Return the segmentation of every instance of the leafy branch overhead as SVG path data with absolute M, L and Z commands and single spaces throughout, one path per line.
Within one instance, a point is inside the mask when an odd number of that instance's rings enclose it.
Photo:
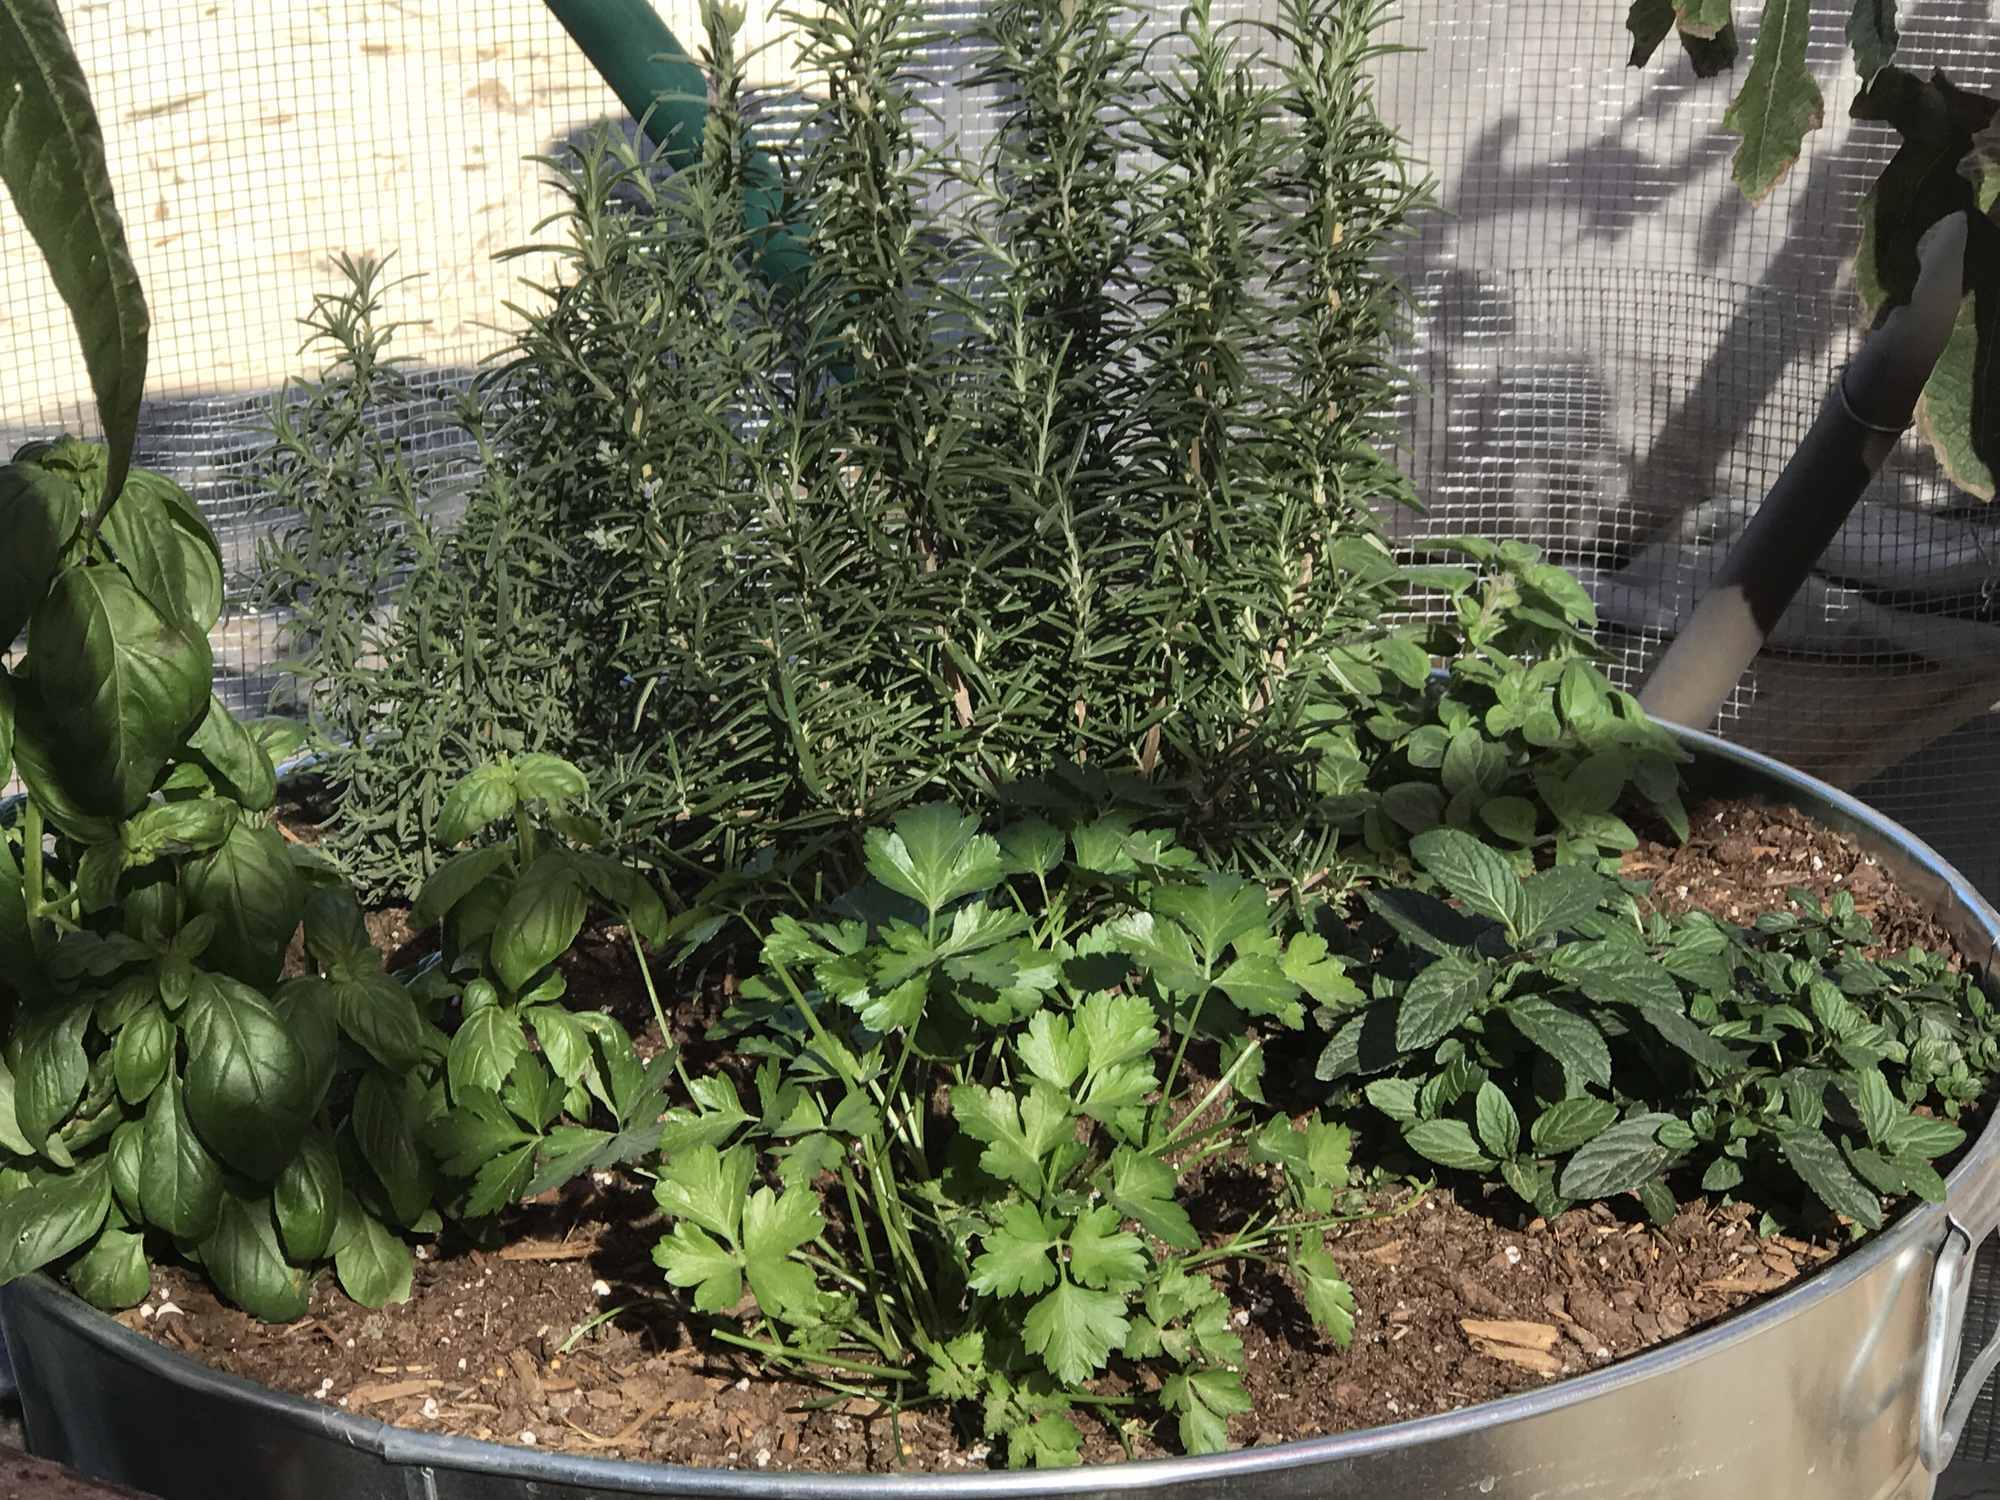
M 102 494 L 117 497 L 130 463 L 146 369 L 149 321 L 143 294 L 114 200 L 103 141 L 84 75 L 70 43 L 57 0 L 0 0 L 0 175 L 75 323 L 110 453 Z
M 1918 241 L 1941 217 L 1964 212 L 1970 224 L 1963 303 L 1952 337 L 1919 402 L 1916 423 L 1954 485 L 1991 501 L 2000 467 L 2000 219 L 2000 139 L 1995 132 L 1995 101 L 1954 86 L 1941 72 L 1926 81 L 1894 64 L 1900 41 L 1896 0 L 1847 0 L 1846 37 L 1860 88 L 1851 110 L 1852 119 L 1887 124 L 1899 133 L 1901 146 L 1861 202 L 1862 239 L 1857 260 L 1857 289 L 1871 325 L 1909 298 L 1915 283 Z M 1824 124 L 1823 96 L 1808 61 L 1814 0 L 1765 0 L 1748 70 L 1721 123 L 1740 137 L 1733 165 L 1734 182 L 1751 201 L 1765 199 L 1800 158 L 1807 136 Z M 1677 37 L 1702 77 L 1730 68 L 1737 50 L 1729 0 L 1632 0 L 1625 22 L 1633 37 L 1632 66 L 1647 64 L 1670 33 Z

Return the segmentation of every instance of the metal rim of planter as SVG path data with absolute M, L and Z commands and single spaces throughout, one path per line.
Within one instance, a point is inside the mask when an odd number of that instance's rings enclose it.
M 1892 1257 L 1933 1241 L 1943 1246 L 1930 1282 L 1919 1444 L 1924 1468 L 1942 1470 L 1973 1399 L 2000 1358 L 2000 1333 L 1973 1362 L 1954 1398 L 1950 1388 L 1973 1253 L 2000 1218 L 2000 1116 L 1995 1116 L 1949 1176 L 1949 1201 L 1917 1206 L 1857 1251 L 1784 1292 L 1716 1325 L 1594 1371 L 1513 1396 L 1387 1426 L 1207 1456 L 1138 1461 L 1067 1470 L 953 1474 L 777 1473 L 592 1458 L 395 1428 L 216 1371 L 125 1328 L 44 1277 L 29 1278 L 8 1289 L 109 1357 L 133 1365 L 162 1381 L 223 1397 L 261 1418 L 333 1439 L 399 1468 L 448 1470 L 625 1493 L 773 1500 L 858 1500 L 864 1496 L 1007 1500 L 1078 1493 L 1080 1479 L 1091 1490 L 1110 1493 L 1251 1480 L 1257 1476 L 1413 1448 L 1592 1400 L 1626 1385 L 1703 1360 L 1720 1349 L 1754 1338 L 1833 1297 Z M 1676 737 L 1705 763 L 1728 771 L 1732 795 L 1776 791 L 1829 827 L 1858 835 L 1877 854 L 1895 854 L 1903 884 L 1921 884 L 1934 914 L 1992 978 L 2000 955 L 2000 915 L 1933 850 L 1854 799 L 1766 757 L 1702 733 L 1674 727 Z

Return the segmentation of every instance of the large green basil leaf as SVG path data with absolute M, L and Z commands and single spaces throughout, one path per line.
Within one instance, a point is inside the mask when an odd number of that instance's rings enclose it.
M 118 839 L 120 819 L 92 813 L 73 797 L 54 771 L 60 755 L 51 727 L 42 711 L 39 692 L 33 681 L 17 677 L 12 679 L 16 713 L 14 746 L 17 772 L 51 827 L 82 844 L 99 844 Z
M 333 977 L 380 971 L 381 961 L 366 926 L 365 918 L 351 891 L 345 885 L 315 888 L 307 896 L 304 910 L 305 928 L 304 939 L 307 952 L 322 970 Z
M 335 1259 L 336 1272 L 346 1295 L 364 1306 L 377 1307 L 410 1299 L 413 1270 L 412 1258 L 408 1247 L 349 1193 L 343 1202 Z
M 272 996 L 272 1008 L 299 1047 L 306 1065 L 308 1114 L 316 1114 L 331 1084 L 339 1059 L 338 995 L 332 982 L 312 976 L 302 976 L 286 981 Z
M 601 900 L 649 947 L 664 947 L 669 939 L 668 917 L 664 903 L 650 880 L 640 872 L 611 857 L 583 852 L 571 852 L 570 862 Z
M 167 619 L 187 622 L 203 637 L 213 628 L 223 611 L 224 585 L 219 548 L 193 503 L 173 480 L 148 470 L 133 470 L 99 535 L 144 594 Z
M 325 1258 L 332 1245 L 344 1195 L 337 1153 L 331 1140 L 315 1131 L 302 1141 L 297 1153 L 279 1175 L 273 1187 L 272 1200 L 280 1235 L 287 1255 L 294 1263 L 307 1264 Z
M 10 829 L 0 825 L 0 998 L 6 994 L 10 981 L 34 971 L 35 952 L 28 918 L 24 875 Z
M 220 847 L 186 864 L 181 888 L 189 911 L 212 916 L 218 925 L 204 957 L 206 965 L 262 990 L 276 983 L 286 952 L 303 916 L 304 888 L 282 837 L 274 827 L 241 819 Z
M 208 710 L 187 740 L 186 752 L 218 782 L 235 802 L 248 811 L 261 812 L 274 806 L 276 791 L 275 769 L 269 756 L 248 729 L 211 693 Z
M 258 1182 L 270 1182 L 293 1156 L 310 1120 L 312 1081 L 301 1049 L 265 997 L 230 977 L 199 973 L 183 1019 L 188 1045 L 186 1100 L 188 1113 L 205 1144 L 225 1163 Z
M 107 1151 L 114 1197 L 120 1209 L 134 1222 L 142 1222 L 145 1217 L 143 1202 L 144 1127 L 141 1120 L 126 1120 L 113 1131 Z
M 224 1296 L 263 1322 L 289 1322 L 304 1315 L 310 1300 L 310 1273 L 286 1263 L 269 1198 L 261 1194 L 243 1194 L 232 1189 L 225 1192 L 213 1231 L 200 1244 L 203 1268 Z
M 0 171 L 25 226 L 40 248 L 52 280 L 74 320 L 110 451 L 108 492 L 115 494 L 125 475 L 135 437 L 146 366 L 149 324 L 143 292 L 117 211 L 101 133 L 85 76 L 69 41 L 57 0 L 7 0 L 0 4 Z
M 0 1283 L 11 1281 L 79 1248 L 95 1237 L 111 1205 L 108 1163 L 101 1153 L 73 1171 L 61 1173 L 48 1172 L 0 1203 Z
M 379 1070 L 371 1070 L 364 1076 L 357 1090 L 350 1122 L 357 1151 L 382 1186 L 394 1217 L 405 1226 L 414 1224 L 430 1206 L 433 1187 L 432 1170 L 419 1141 L 420 1122 L 413 1119 L 408 1099 L 397 1079 Z
M 561 853 L 541 856 L 520 876 L 499 917 L 491 947 L 491 959 L 495 972 L 513 992 L 520 995 L 539 972 L 565 953 L 581 929 L 587 912 L 580 878 Z
M 207 638 L 185 623 L 169 621 L 116 567 L 98 565 L 65 569 L 35 611 L 30 624 L 29 658 L 53 740 L 49 749 L 61 751 L 58 775 L 75 800 L 89 812 L 118 817 L 128 815 L 144 801 L 164 765 L 206 707 L 212 664 Z
M 13 1073 L 4 1060 L 0 1058 L 0 1148 L 19 1156 L 35 1155 L 35 1146 L 30 1143 L 18 1125 L 15 1081 Z
M 164 1078 L 171 1064 L 176 1033 L 162 1006 L 154 1002 L 145 1006 L 119 1029 L 113 1047 L 113 1066 L 118 1092 L 127 1104 L 136 1106 L 144 1103 Z
M 437 842 L 447 848 L 469 840 L 495 822 L 512 815 L 519 804 L 512 765 L 504 763 L 477 766 L 457 783 L 447 795 L 434 831 Z
M 8 540 L 0 550 L 0 652 L 12 646 L 51 584 L 60 563 L 60 555 L 81 521 L 81 499 L 75 487 L 59 475 L 33 464 L 11 463 L 0 467 L 0 535 Z
M 434 926 L 456 907 L 463 898 L 508 862 L 512 853 L 504 844 L 462 851 L 448 858 L 424 885 L 411 914 L 412 925 L 420 930 Z
M 72 1004 L 63 1010 L 32 1014 L 23 1023 L 24 1039 L 17 1066 L 15 1109 L 21 1133 L 28 1141 L 41 1143 L 70 1116 L 88 1081 L 89 1063 L 82 1041 L 92 1008 L 86 1004 Z
M 172 1075 L 149 1098 L 141 1139 L 140 1204 L 146 1221 L 180 1240 L 197 1241 L 214 1227 L 223 1191 L 222 1168 L 200 1141 L 188 1117 L 181 1081 Z
M 134 1306 L 146 1299 L 151 1289 L 151 1269 L 145 1253 L 143 1235 L 127 1227 L 106 1223 L 89 1249 L 68 1270 L 68 1281 L 77 1294 L 101 1310 L 116 1311 Z
M 378 972 L 335 982 L 335 998 L 340 1028 L 375 1059 L 391 1070 L 402 1070 L 443 1051 L 443 1038 L 419 1013 L 413 996 L 405 986 Z

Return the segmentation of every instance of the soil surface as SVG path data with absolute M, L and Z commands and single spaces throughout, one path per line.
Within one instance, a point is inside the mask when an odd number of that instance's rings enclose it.
M 9 1449 L 0 1448 L 0 1500 L 150 1500 L 141 1492 L 84 1478 L 68 1468 Z
M 602 1176 L 520 1210 L 504 1249 L 424 1249 L 410 1304 L 376 1313 L 350 1303 L 324 1278 L 305 1321 L 271 1329 L 220 1303 L 187 1271 L 161 1270 L 152 1299 L 120 1320 L 210 1364 L 284 1390 L 410 1428 L 607 1456 L 702 1465 L 816 1470 L 965 1469 L 991 1463 L 988 1449 L 930 1411 L 892 1419 L 870 1400 L 831 1398 L 819 1387 L 763 1379 L 728 1349 L 704 1340 L 650 1260 L 661 1227 L 644 1187 Z M 1356 1338 L 1345 1352 L 1320 1339 L 1284 1280 L 1257 1272 L 1229 1287 L 1246 1347 L 1244 1375 L 1256 1406 L 1230 1426 L 1235 1444 L 1265 1444 L 1388 1423 L 1466 1406 L 1601 1366 L 1734 1313 L 1836 1257 L 1834 1244 L 1759 1235 L 1752 1209 L 1691 1200 L 1664 1230 L 1600 1204 L 1541 1221 L 1496 1187 L 1492 1194 L 1386 1191 L 1371 1201 L 1381 1217 L 1355 1225 L 1331 1244 L 1359 1303 Z M 1696 809 L 1686 845 L 1649 840 L 1627 858 L 1626 874 L 1653 881 L 1657 904 L 1742 920 L 1784 904 L 1788 889 L 1850 890 L 1891 951 L 1916 943 L 1949 952 L 1949 936 L 1853 842 L 1789 810 L 1714 802 Z M 628 950 L 606 945 L 584 955 L 592 976 L 572 978 L 572 1004 L 592 994 L 639 1029 Z M 1102 1461 L 1169 1454 L 1167 1434 L 1102 1427 L 1086 1432 L 1085 1458 Z M 386 917 L 378 937 L 391 947 L 407 936 Z

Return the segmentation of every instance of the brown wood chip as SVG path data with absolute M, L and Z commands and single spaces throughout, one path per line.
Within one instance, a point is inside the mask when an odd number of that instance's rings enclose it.
M 595 1240 L 554 1243 L 528 1242 L 507 1245 L 497 1252 L 497 1258 L 509 1261 L 563 1261 L 587 1258 L 597 1250 Z
M 1553 1354 L 1541 1350 L 1475 1338 L 1473 1345 L 1477 1352 L 1544 1375 L 1559 1375 L 1563 1369 L 1563 1361 Z
M 1483 1341 L 1533 1350 L 1545 1351 L 1553 1347 L 1559 1337 L 1558 1330 L 1549 1324 L 1512 1319 L 1493 1320 L 1461 1319 L 1459 1324 L 1466 1334 L 1476 1342 Z
M 356 1387 L 347 1394 L 348 1404 L 353 1407 L 362 1407 L 424 1394 L 442 1387 L 443 1381 L 435 1379 L 416 1378 L 401 1381 L 371 1383 Z

